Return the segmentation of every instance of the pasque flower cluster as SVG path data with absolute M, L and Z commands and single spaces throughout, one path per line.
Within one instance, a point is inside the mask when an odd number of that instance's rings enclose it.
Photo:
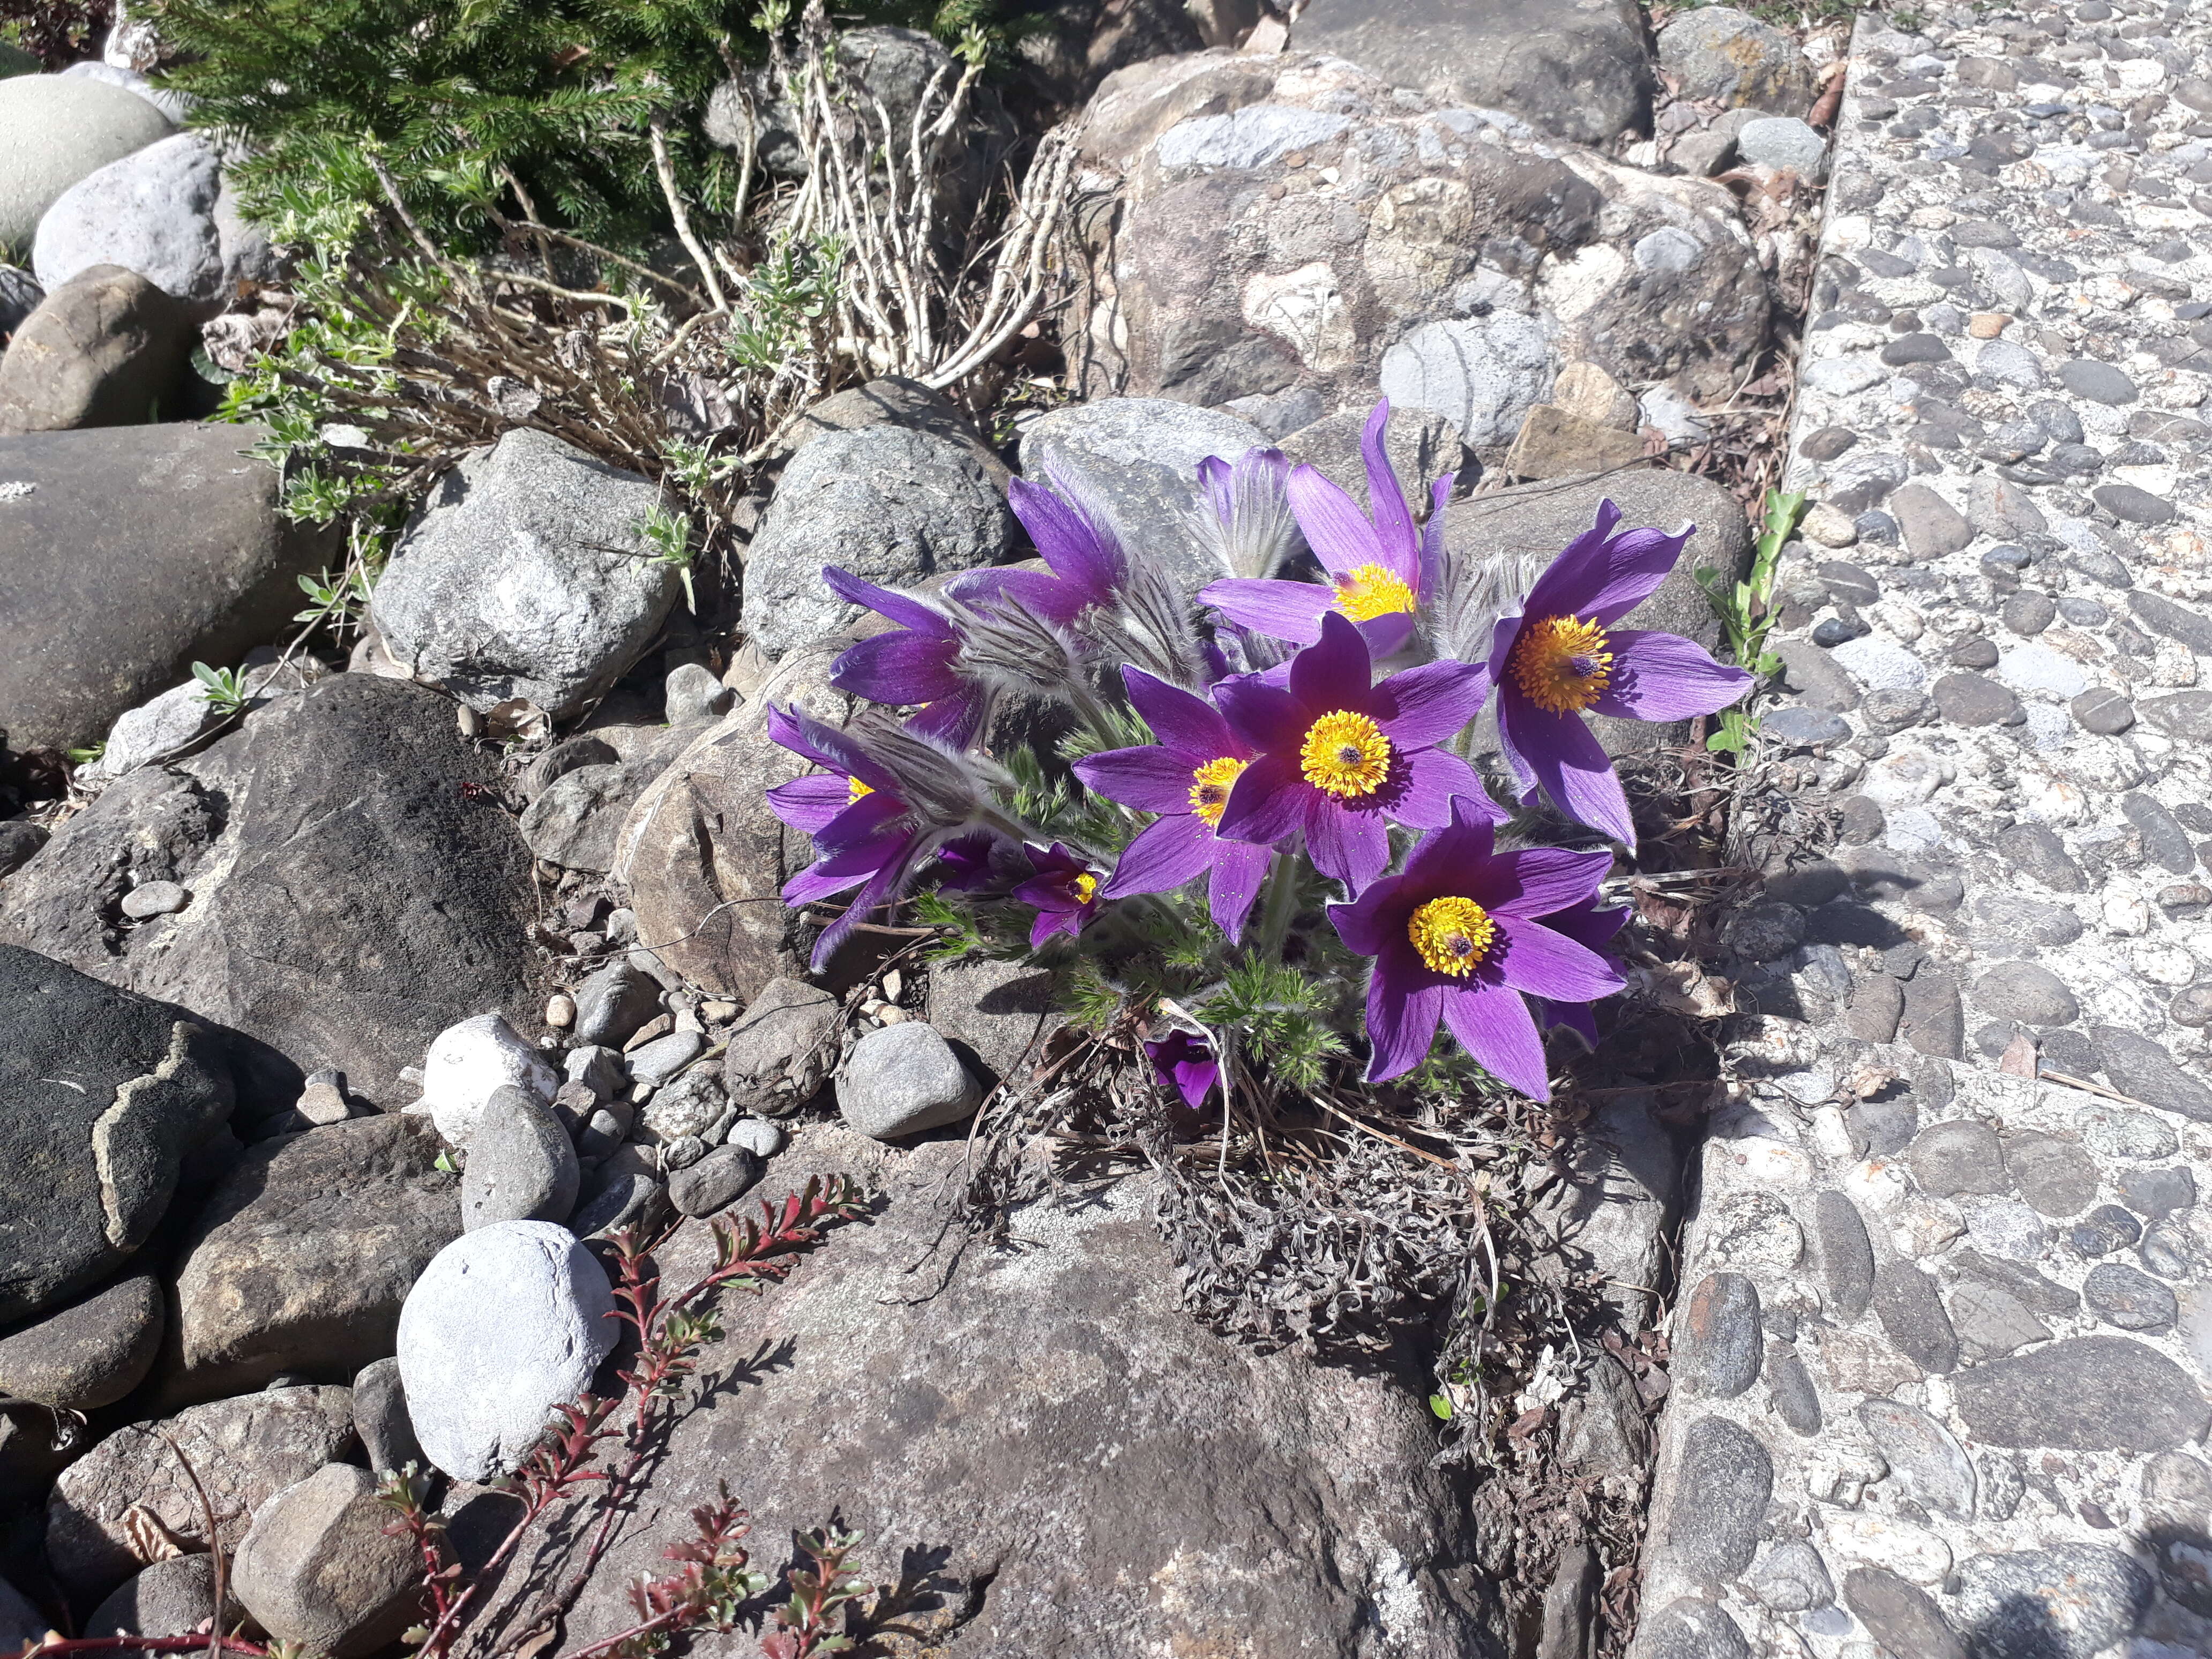
M 1664 721 L 1717 711 L 1746 695 L 1753 678 L 1681 636 L 1619 626 L 1671 571 L 1692 531 L 1623 530 L 1612 502 L 1516 599 L 1479 559 L 1445 546 L 1443 510 L 1453 480 L 1438 481 L 1425 528 L 1418 526 L 1383 448 L 1388 403 L 1376 406 L 1364 434 L 1368 508 L 1316 471 L 1267 449 L 1203 464 L 1192 524 L 1120 527 L 1079 477 L 1048 468 L 1049 487 L 1017 480 L 1011 499 L 1048 569 L 966 572 L 932 594 L 893 592 L 828 568 L 832 590 L 898 624 L 841 656 L 831 684 L 911 715 L 870 714 L 841 732 L 794 712 L 770 711 L 770 735 L 821 770 L 769 792 L 776 812 L 813 838 L 818 859 L 784 889 L 793 905 L 854 893 L 816 946 L 819 968 L 866 911 L 901 896 L 934 865 L 946 890 L 997 889 L 1035 911 L 1030 944 L 1077 937 L 1118 902 L 1204 882 L 1211 919 L 1232 945 L 1243 942 L 1272 869 L 1294 886 L 1298 859 L 1344 890 L 1327 915 L 1346 947 L 1372 962 L 1365 1007 L 1369 1080 L 1389 1080 L 1423 1063 L 1441 1026 L 1492 1073 L 1532 1097 L 1549 1097 L 1542 1027 L 1564 1024 L 1594 1036 L 1589 1008 L 1624 982 L 1604 951 L 1626 915 L 1597 902 L 1612 854 L 1498 846 L 1496 831 L 1510 817 L 1463 753 L 1475 718 L 1491 705 L 1512 790 L 1632 847 L 1636 835 L 1620 783 L 1586 716 Z M 1105 744 L 1117 728 L 1108 706 L 1123 698 L 1155 740 L 1141 746 L 1100 746 L 1073 763 L 1081 783 L 1143 823 L 1117 855 L 1045 836 L 1011 816 L 999 769 L 975 748 L 1000 697 L 1014 693 L 1058 700 Z M 1150 1045 L 1162 1077 L 1196 1106 L 1219 1079 L 1206 1039 L 1181 1031 Z M 1164 533 L 1184 534 L 1224 572 L 1189 604 L 1142 545 Z M 1419 833 L 1394 874 L 1391 827 Z M 1320 580 L 1285 577 L 1310 550 Z M 1280 951 L 1280 931 L 1266 927 L 1251 948 Z

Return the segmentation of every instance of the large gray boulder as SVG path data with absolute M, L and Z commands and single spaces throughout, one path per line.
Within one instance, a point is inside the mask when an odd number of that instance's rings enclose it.
M 30 950 L 0 946 L 0 1323 L 10 1323 L 56 1307 L 112 1273 L 144 1243 L 169 1209 L 190 1158 L 223 1135 L 234 1103 L 231 1073 L 219 1037 L 178 1008 L 116 989 Z
M 826 588 L 820 572 L 832 563 L 866 580 L 896 587 L 995 563 L 1009 550 L 1014 522 L 997 481 L 968 447 L 932 433 L 885 423 L 822 434 L 805 445 L 787 466 L 746 556 L 744 626 L 771 659 L 848 626 L 864 613 Z
M 492 1223 L 466 1233 L 438 1255 L 409 1294 L 398 1326 L 398 1359 L 410 1418 L 421 1447 L 436 1467 L 457 1479 L 483 1480 L 517 1468 L 550 1424 L 555 1408 L 584 1394 L 617 1339 L 611 1287 L 600 1264 L 567 1229 L 546 1221 L 514 1220 Z
M 236 1595 L 267 1633 L 333 1659 L 360 1659 L 396 1641 L 420 1613 L 422 1559 L 411 1539 L 390 1528 L 393 1512 L 377 1498 L 375 1476 L 352 1465 L 331 1464 L 270 1498 L 259 1507 L 239 1549 L 234 1568 Z
M 535 918 L 526 850 L 489 791 L 496 765 L 458 738 L 450 701 L 421 686 L 347 673 L 281 700 L 175 769 L 133 772 L 75 818 L 0 890 L 0 938 L 31 945 L 112 981 L 174 1001 L 252 1039 L 239 1054 L 242 1086 L 259 1116 L 292 1105 L 307 1070 L 328 1064 L 343 1072 L 355 1097 L 388 1106 L 408 1097 L 398 1073 L 421 1063 L 433 1036 L 485 1009 L 534 1010 L 541 997 L 527 931 Z M 193 896 L 185 910 L 126 928 L 119 905 L 125 891 L 149 878 L 178 882 Z
M 40 282 L 52 291 L 93 266 L 114 265 L 136 272 L 202 316 L 211 316 L 238 297 L 241 284 L 264 283 L 277 275 L 277 261 L 265 237 L 245 221 L 225 186 L 221 158 L 214 146 L 197 133 L 185 133 L 152 144 L 81 179 L 56 201 L 40 222 L 32 264 Z
M 0 243 L 21 250 L 30 244 L 44 212 L 70 187 L 94 171 L 176 132 L 174 125 L 147 100 L 133 93 L 93 79 L 64 76 L 20 76 L 0 80 Z
M 258 426 L 173 423 L 101 430 L 47 432 L 0 439 L 0 484 L 21 481 L 35 488 L 0 513 L 0 638 L 38 641 L 37 650 L 0 650 L 0 706 L 14 746 L 79 747 L 102 738 L 118 715 L 185 679 L 194 659 L 229 666 L 276 635 L 301 601 L 295 580 L 331 560 L 328 533 L 285 521 L 276 509 L 283 481 L 279 469 L 246 453 L 268 434 Z
M 757 1536 L 780 1539 L 836 1512 L 867 1540 L 850 1565 L 873 1580 L 896 1577 L 902 1549 L 941 1545 L 945 1610 L 926 1617 L 937 1633 L 963 1603 L 971 1612 L 952 1646 L 974 1659 L 1027 1659 L 1043 1654 L 1491 1655 L 1509 1650 L 1496 1598 L 1474 1566 L 1474 1526 L 1465 1493 L 1431 1464 L 1437 1430 L 1415 1391 L 1395 1379 L 1255 1351 L 1207 1332 L 1180 1307 L 1172 1266 L 1146 1215 L 1148 1183 L 1134 1181 L 1013 1220 L 1016 1249 L 945 1249 L 942 1196 L 957 1180 L 964 1148 L 952 1142 L 897 1154 L 827 1124 L 782 1155 L 797 1173 L 848 1171 L 886 1200 L 872 1224 L 836 1231 L 784 1286 L 726 1310 L 732 1352 L 783 1344 L 791 1358 L 738 1394 L 717 1394 L 677 1424 L 653 1491 L 659 1517 L 629 1528 L 600 1565 L 567 1622 L 568 1640 L 586 1645 L 635 1623 L 625 1587 L 688 1528 L 690 1506 L 713 1499 L 718 1479 L 741 1469 Z M 915 1261 L 927 1260 L 930 1294 L 914 1290 Z
M 377 1115 L 255 1144 L 204 1202 L 180 1247 L 175 1279 L 176 1328 L 163 1385 L 168 1397 L 201 1399 L 258 1387 L 282 1371 L 345 1382 L 369 1363 L 393 1353 L 401 1305 L 424 1267 L 462 1230 L 459 1178 L 437 1166 L 443 1147 L 428 1125 L 414 1118 Z
M 1082 141 L 1085 161 L 1121 183 L 1118 208 L 1090 222 L 1099 282 L 1071 321 L 1088 355 L 1085 388 L 1212 405 L 1265 397 L 1322 414 L 1371 405 L 1378 384 L 1458 423 L 1471 444 L 1512 433 L 1510 412 L 1495 409 L 1486 434 L 1469 423 L 1495 380 L 1528 374 L 1522 361 L 1540 341 L 1555 362 L 1591 361 L 1626 384 L 1674 378 L 1694 398 L 1726 395 L 1765 344 L 1770 297 L 1736 202 L 1711 180 L 1660 177 L 1544 138 L 1510 114 L 1436 102 L 1334 58 L 1213 52 L 1144 63 L 1112 78 L 1091 102 Z M 1425 326 L 1460 331 L 1449 339 L 1413 338 Z
M 480 712 L 513 697 L 526 697 L 557 720 L 610 689 L 653 639 L 682 588 L 675 568 L 657 561 L 641 528 L 659 498 L 649 480 L 603 463 L 547 433 L 520 428 L 507 431 L 492 448 L 475 451 L 442 477 L 398 544 L 371 600 L 371 616 L 392 656 L 422 678 L 441 684 Z
M 1657 35 L 1659 66 L 1676 80 L 1682 98 L 1715 100 L 1726 108 L 1749 107 L 1795 116 L 1803 116 L 1814 99 L 1811 70 L 1796 39 L 1787 32 L 1735 7 L 1711 5 L 1680 11 Z
M 1293 26 L 1292 43 L 1297 48 L 1346 58 L 1392 82 L 1455 103 L 1507 110 L 1563 138 L 1603 147 L 1625 132 L 1649 128 L 1654 77 L 1644 45 L 1644 19 L 1632 0 L 1310 0 Z
M 71 282 L 55 285 L 16 331 L 0 364 L 0 435 L 149 424 L 170 404 L 192 344 L 188 308 L 146 278 L 118 264 L 95 264 L 81 269 Z
M 111 1433 L 60 1476 L 46 1502 L 46 1551 L 56 1581 L 81 1605 L 100 1599 L 144 1565 L 133 1547 L 131 1510 L 141 1507 L 165 1528 L 181 1538 L 205 1535 L 201 1504 L 178 1450 L 191 1462 L 216 1512 L 217 1537 L 226 1549 L 235 1550 L 258 1507 L 274 1493 L 356 1450 L 349 1390 L 343 1387 L 307 1387 L 276 1389 L 194 1406 L 167 1419 L 135 1424 Z

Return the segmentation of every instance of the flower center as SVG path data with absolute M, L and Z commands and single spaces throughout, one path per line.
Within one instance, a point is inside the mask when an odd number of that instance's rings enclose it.
M 1357 623 L 1388 615 L 1414 612 L 1418 600 L 1411 586 L 1401 577 L 1382 564 L 1371 562 L 1357 567 L 1349 575 L 1337 578 L 1335 610 Z
M 1079 904 L 1089 904 L 1092 900 L 1098 885 L 1097 877 L 1089 873 L 1083 873 L 1076 876 L 1071 884 L 1073 893 Z
M 1455 977 L 1466 976 L 1485 958 L 1496 931 L 1495 924 L 1480 903 L 1463 896 L 1446 896 L 1426 902 L 1413 910 L 1407 925 L 1407 936 L 1425 963 L 1435 971 Z
M 1209 825 L 1218 827 L 1233 784 L 1249 763 L 1232 757 L 1220 757 L 1194 769 L 1188 799 L 1192 812 Z
M 1308 728 L 1300 753 L 1303 776 L 1316 787 L 1341 799 L 1368 795 L 1382 786 L 1389 773 L 1393 754 L 1391 744 L 1372 719 L 1357 713 L 1339 710 L 1322 715 Z
M 1508 669 L 1523 693 L 1537 706 L 1553 714 L 1578 713 L 1590 706 L 1607 689 L 1613 659 L 1602 626 L 1572 616 L 1553 616 L 1523 625 L 1507 664 Z
M 848 805 L 853 805 L 874 792 L 872 787 L 866 784 L 855 775 L 848 779 Z

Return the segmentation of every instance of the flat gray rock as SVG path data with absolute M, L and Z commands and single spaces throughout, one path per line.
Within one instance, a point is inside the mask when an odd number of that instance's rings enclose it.
M 837 1079 L 840 1115 L 850 1127 L 877 1139 L 890 1139 L 958 1121 L 973 1114 L 981 1097 L 981 1087 L 940 1035 L 925 1023 L 911 1021 L 870 1031 L 853 1048 Z
M 155 1361 L 166 1322 L 164 1299 L 158 1281 L 143 1273 L 124 1278 L 77 1303 L 0 1339 L 0 1393 L 64 1410 L 86 1412 L 121 1400 L 145 1377 Z
M 2077 1337 L 1967 1369 L 1955 1376 L 1951 1385 L 1960 1416 L 1974 1440 L 1992 1446 L 2145 1452 L 2169 1449 L 2197 1437 L 2204 1428 L 2209 1411 L 2194 1382 L 2173 1361 L 2143 1343 L 2117 1335 Z

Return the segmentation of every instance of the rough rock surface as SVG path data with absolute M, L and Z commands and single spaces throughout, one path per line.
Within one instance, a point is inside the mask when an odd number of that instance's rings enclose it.
M 1819 505 L 1782 562 L 1776 646 L 1788 665 L 1784 698 L 1764 712 L 1776 811 L 1751 845 L 1802 941 L 1773 958 L 1734 964 L 1740 1010 L 1722 1031 L 1736 1099 L 1714 1119 L 1683 1255 L 1685 1284 L 1729 1273 L 1750 1282 L 1766 1338 L 1760 1380 L 1735 1396 L 1677 1400 L 1663 1421 L 1644 1605 L 1698 1598 L 1730 1629 L 1710 1651 L 2074 1656 L 2212 1652 L 2203 1566 L 2212 1480 L 2200 1443 L 2212 1416 L 2212 1302 L 2204 1291 L 2208 1218 L 2189 1172 L 2209 1159 L 2206 1002 L 2212 943 L 2201 902 L 2212 795 L 2205 698 L 2212 475 L 2207 310 L 2212 139 L 2191 98 L 2212 52 L 2212 21 L 2187 11 L 2135 23 L 2103 4 L 2030 3 L 2002 12 L 1940 11 L 1914 36 L 1862 15 L 1844 104 L 1786 481 Z M 1765 1595 L 1783 1551 L 1817 1555 L 1835 1599 Z M 1721 1516 L 1711 1495 L 1756 1460 L 1770 1471 L 1763 1506 Z M 1656 1618 L 1639 1638 L 1638 1659 L 1677 1651 Z
M 199 1398 L 256 1387 L 283 1371 L 340 1382 L 393 1350 L 399 1310 L 410 1286 L 432 1258 L 462 1231 L 458 1179 L 434 1166 L 443 1149 L 435 1135 L 415 1118 L 382 1115 L 352 1120 L 256 1144 L 206 1200 L 181 1247 L 176 1274 L 175 1375 L 164 1379 L 170 1390 Z
M 125 1515 L 142 1504 L 161 1525 L 182 1539 L 204 1536 L 204 1521 L 190 1480 L 163 1435 L 177 1442 L 205 1486 L 225 1547 L 235 1549 L 258 1506 L 275 1492 L 348 1455 L 355 1445 L 349 1391 L 343 1387 L 295 1387 L 194 1406 L 166 1420 L 129 1425 L 106 1437 L 63 1474 L 46 1503 L 47 1551 L 57 1579 L 73 1598 L 96 1601 L 145 1565 L 133 1553 Z
M 116 264 L 99 262 L 82 270 L 70 283 L 53 284 L 35 310 L 18 326 L 0 364 L 0 436 L 151 423 L 174 398 L 174 392 L 193 343 L 187 308 L 144 276 Z
M 94 173 L 70 187 L 41 218 L 33 251 L 33 271 L 51 293 L 93 266 L 111 265 L 134 271 L 204 318 L 226 307 L 245 284 L 272 280 L 278 264 L 264 235 L 247 224 L 225 187 L 217 149 L 199 134 L 187 133 L 161 141 Z
M 869 581 L 896 587 L 998 562 L 1012 543 L 1014 523 L 1000 483 L 968 447 L 928 431 L 881 423 L 819 434 L 803 447 L 787 467 L 746 555 L 744 626 L 771 659 L 852 624 L 863 612 L 825 588 L 820 571 L 831 563 Z
M 1205 54 L 1145 63 L 1115 77 L 1091 102 L 1082 153 L 1103 182 L 1121 181 L 1117 212 L 1096 216 L 1102 284 L 1077 326 L 1091 353 L 1089 387 L 1212 405 L 1254 397 L 1310 398 L 1310 417 L 1371 404 L 1378 382 L 1395 402 L 1443 414 L 1479 448 L 1510 441 L 1527 409 L 1547 397 L 1553 362 L 1592 361 L 1625 383 L 1672 379 L 1692 398 L 1727 395 L 1765 340 L 1769 297 L 1735 201 L 1709 180 L 1653 176 L 1549 141 L 1503 112 L 1438 106 L 1340 61 L 1298 54 Z
M 161 1287 L 151 1275 L 143 1273 L 121 1279 L 81 1301 L 0 1339 L 0 1393 L 64 1410 L 86 1412 L 121 1400 L 144 1378 L 158 1353 L 166 1320 Z
M 158 109 L 132 93 L 89 79 L 66 76 L 21 75 L 0 80 L 0 243 L 21 250 L 31 245 L 40 217 L 66 190 L 96 169 L 172 135 L 176 128 Z
M 521 1038 L 501 1014 L 485 1014 L 465 1018 L 438 1034 L 423 1058 L 422 1096 L 406 1110 L 428 1116 L 441 1135 L 455 1147 L 467 1148 L 485 1114 L 502 1091 L 515 1090 L 542 1103 L 550 1102 L 559 1085 L 559 1077 L 541 1053 Z
M 892 1139 L 961 1121 L 972 1114 L 981 1098 L 982 1086 L 943 1037 L 926 1023 L 908 1021 L 870 1031 L 854 1045 L 838 1079 L 839 1111 L 848 1126 L 877 1139 Z
M 213 1555 L 195 1553 L 154 1562 L 111 1594 L 84 1620 L 83 1634 L 94 1637 L 123 1632 L 160 1636 L 187 1633 L 208 1621 L 214 1606 Z M 234 1594 L 225 1594 L 224 1622 L 227 1630 L 245 1618 L 245 1610 Z
M 418 1618 L 422 1563 L 411 1539 L 388 1531 L 392 1510 L 376 1498 L 376 1480 L 368 1470 L 332 1463 L 276 1494 L 259 1506 L 236 1555 L 234 1583 L 240 1601 L 268 1633 L 337 1659 L 358 1659 L 391 1644 Z
M 420 1064 L 431 1038 L 455 1021 L 489 1008 L 535 1007 L 527 854 L 495 799 L 469 793 L 495 781 L 494 766 L 456 736 L 451 702 L 426 689 L 368 675 L 342 674 L 275 703 L 188 762 L 132 774 L 73 820 L 0 893 L 0 937 L 21 941 L 103 978 L 175 1001 L 255 1041 L 234 1047 L 243 1097 L 261 1114 L 291 1107 L 307 1069 L 328 1063 L 343 1072 L 355 1097 L 385 1106 L 405 1098 L 398 1071 Z M 178 882 L 194 896 L 185 910 L 123 931 L 118 906 L 128 887 L 155 878 Z
M 945 1608 L 925 1616 L 939 1631 L 971 1588 L 990 1580 L 955 1644 L 982 1659 L 1066 1653 L 1480 1654 L 1504 1651 L 1499 1613 L 1472 1566 L 1472 1525 L 1463 1497 L 1427 1462 L 1436 1431 L 1415 1395 L 1391 1381 L 1241 1347 L 1209 1334 L 1182 1311 L 1139 1182 L 1113 1187 L 1100 1202 L 1023 1212 L 1013 1231 L 1038 1248 L 965 1255 L 935 1296 L 917 1299 L 897 1290 L 942 1225 L 932 1194 L 960 1164 L 958 1145 L 933 1146 L 902 1158 L 830 1125 L 782 1155 L 794 1170 L 846 1169 L 887 1192 L 888 1207 L 868 1226 L 843 1228 L 771 1297 L 730 1310 L 733 1343 L 790 1343 L 793 1361 L 736 1393 L 720 1393 L 678 1425 L 656 1492 L 659 1517 L 623 1537 L 568 1621 L 570 1641 L 595 1641 L 635 1621 L 623 1586 L 676 1539 L 724 1469 L 744 1468 L 758 1536 L 776 1536 L 834 1506 L 870 1540 L 859 1571 L 895 1576 L 902 1550 L 941 1546 Z
M 189 1158 L 226 1131 L 234 1101 L 229 1067 L 217 1036 L 176 1007 L 118 990 L 32 951 L 0 945 L 0 1321 L 13 1322 L 58 1307 L 109 1275 L 144 1243 L 169 1210 Z
M 279 517 L 280 472 L 246 453 L 266 434 L 254 426 L 179 423 L 0 438 L 0 483 L 31 483 L 36 489 L 0 514 L 0 634 L 41 642 L 39 651 L 0 651 L 0 700 L 14 747 L 84 745 L 100 739 L 118 714 L 185 678 L 195 659 L 228 666 L 276 634 L 301 602 L 295 578 L 330 562 L 329 538 Z M 52 558 L 55 545 L 70 547 L 68 560 Z
M 441 477 L 395 548 L 372 599 L 371 617 L 394 659 L 482 712 L 514 696 L 526 698 L 557 720 L 606 691 L 649 643 L 681 592 L 676 570 L 654 560 L 639 526 L 659 499 L 650 481 L 599 462 L 550 434 L 520 428 L 507 432 L 495 447 L 474 452 Z
M 1560 137 L 1599 147 L 1649 125 L 1654 79 L 1644 42 L 1644 20 L 1629 0 L 1565 5 L 1548 0 L 1312 0 L 1298 15 L 1291 40 L 1297 48 L 1348 59 L 1390 81 L 1457 104 L 1506 110 Z
M 398 1324 L 398 1357 L 410 1415 L 420 1443 L 435 1467 L 459 1479 L 479 1480 L 514 1470 L 544 1432 L 554 1407 L 583 1394 L 616 1340 L 611 1292 L 605 1271 L 567 1229 L 550 1222 L 516 1220 L 490 1224 L 465 1234 L 434 1258 L 409 1295 Z

